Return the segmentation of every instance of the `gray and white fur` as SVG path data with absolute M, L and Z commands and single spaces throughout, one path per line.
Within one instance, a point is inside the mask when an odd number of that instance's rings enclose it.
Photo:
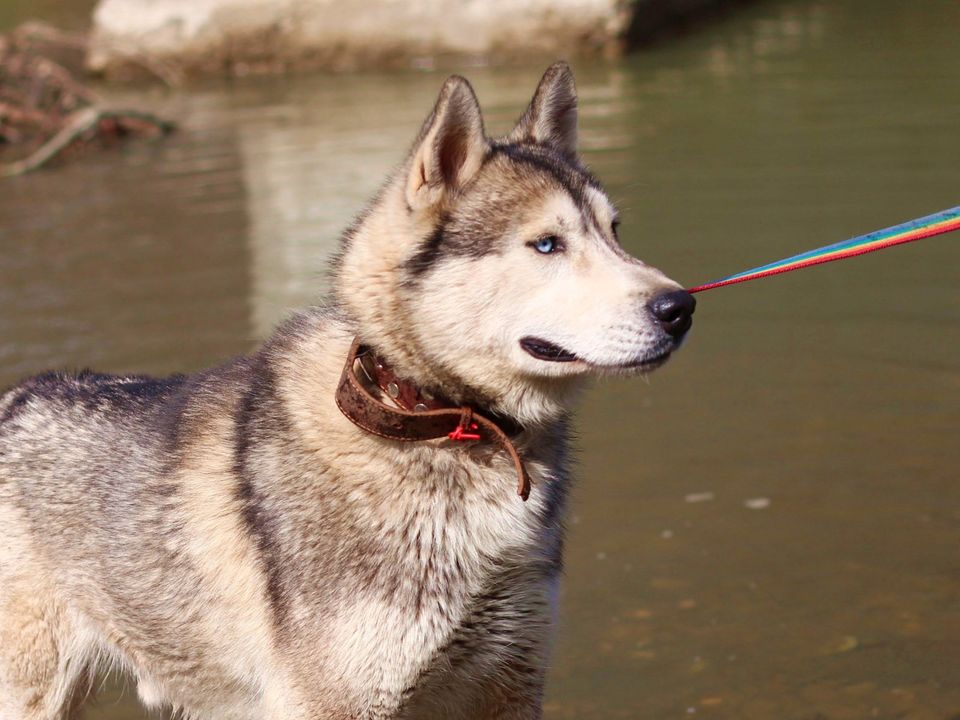
M 569 67 L 560 62 L 547 70 L 531 103 L 509 137 L 488 139 L 473 88 L 459 76 L 447 80 L 409 155 L 343 237 L 331 298 L 286 322 L 256 352 L 195 375 L 164 378 L 52 373 L 29 378 L 0 396 L 0 720 L 48 720 L 74 718 L 97 673 L 113 666 L 130 674 L 144 705 L 174 709 L 187 718 L 270 720 L 469 718 L 539 719 L 562 560 L 564 512 L 568 490 L 567 424 L 580 388 L 597 373 L 639 374 L 661 365 L 689 328 L 689 312 L 665 313 L 663 297 L 677 299 L 680 286 L 625 252 L 616 239 L 616 210 L 576 153 L 576 92 Z M 333 393 L 351 342 L 356 335 L 390 362 L 399 375 L 436 394 L 518 422 L 524 429 L 516 441 L 535 486 L 528 503 L 517 499 L 511 460 L 490 445 L 442 440 L 405 444 L 364 433 L 337 410 Z

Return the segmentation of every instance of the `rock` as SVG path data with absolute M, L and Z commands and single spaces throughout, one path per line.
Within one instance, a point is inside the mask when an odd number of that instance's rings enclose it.
M 95 10 L 87 66 L 94 71 L 107 73 L 169 62 L 188 74 L 240 74 L 283 71 L 309 67 L 347 69 L 363 66 L 409 65 L 430 68 L 438 58 L 449 56 L 493 63 L 535 55 L 556 57 L 583 54 L 616 54 L 628 37 L 640 37 L 734 0 L 452 0 L 100 0 Z
M 612 46 L 625 31 L 631 16 L 622 0 L 364 0 L 113 0 L 101 0 L 95 9 L 88 65 L 93 71 L 108 71 L 143 56 L 181 63 L 186 71 L 239 73 L 278 70 L 301 66 L 348 68 L 361 65 L 387 65 L 417 61 L 428 64 L 435 55 L 453 54 L 488 58 L 498 54 L 596 52 Z

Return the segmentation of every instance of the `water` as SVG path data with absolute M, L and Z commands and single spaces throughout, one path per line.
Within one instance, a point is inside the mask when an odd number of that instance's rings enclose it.
M 573 501 L 561 627 L 550 678 L 547 718 L 711 718 L 948 720 L 960 717 L 960 442 L 960 316 L 957 237 L 945 236 L 852 261 L 702 294 L 689 346 L 649 381 L 603 382 L 589 396 L 580 416 L 581 478 Z M 167 142 L 93 154 L 67 167 L 3 183 L 0 195 L 0 385 L 50 365 L 159 373 L 194 370 L 250 348 L 290 309 L 309 302 L 325 288 L 324 265 L 340 230 L 401 156 L 433 101 L 441 74 L 397 73 L 315 77 L 215 85 L 176 97 L 148 91 L 124 99 L 181 117 L 183 129 Z M 615 65 L 578 65 L 585 158 L 621 205 L 623 242 L 631 251 L 690 285 L 960 203 L 960 6 L 949 0 L 912 3 L 798 0 L 757 4 Z M 526 101 L 542 68 L 469 70 L 494 131 L 505 130 Z M 129 696 L 110 691 L 91 719 L 131 720 L 143 716 Z

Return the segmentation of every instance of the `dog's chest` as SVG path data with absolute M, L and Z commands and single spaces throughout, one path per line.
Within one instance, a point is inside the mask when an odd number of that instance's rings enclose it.
M 543 521 L 548 493 L 545 467 L 530 468 L 538 486 L 526 504 L 516 496 L 510 468 L 497 464 L 488 467 L 470 462 L 440 463 L 423 464 L 418 472 L 408 469 L 401 481 L 409 484 L 376 510 L 377 551 L 382 558 L 374 581 L 354 594 L 333 623 L 328 646 L 337 654 L 336 664 L 355 679 L 367 678 L 371 686 L 398 702 L 439 673 L 483 674 L 496 664 L 503 648 L 521 640 L 529 625 L 548 624 L 550 587 L 559 563 L 559 532 Z

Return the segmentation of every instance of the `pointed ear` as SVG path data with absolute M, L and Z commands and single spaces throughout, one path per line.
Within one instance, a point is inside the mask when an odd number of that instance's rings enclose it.
M 480 168 L 488 148 L 479 104 L 470 84 L 463 77 L 451 76 L 443 85 L 433 112 L 424 124 L 414 150 L 405 188 L 407 203 L 411 208 L 420 209 L 435 205 L 451 193 L 464 186 Z
M 573 74 L 567 63 L 560 61 L 552 65 L 547 69 L 540 82 L 530 104 L 507 139 L 514 142 L 533 142 L 552 146 L 569 158 L 577 158 L 577 96 Z

